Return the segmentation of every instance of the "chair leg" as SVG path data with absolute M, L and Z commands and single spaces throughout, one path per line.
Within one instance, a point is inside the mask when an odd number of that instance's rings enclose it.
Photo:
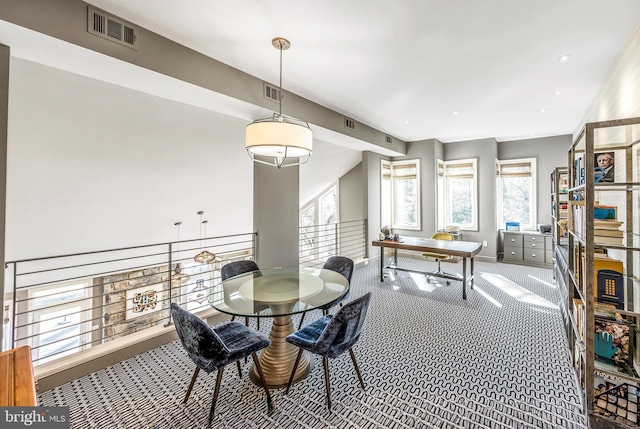
M 263 374 L 263 372 L 256 353 L 251 354 L 255 365 L 266 394 L 267 400 L 268 410 L 268 414 L 271 414 L 273 411 L 273 406 L 271 397 L 269 389 Z
M 200 368 L 196 366 L 195 370 L 192 377 L 190 384 L 186 393 L 186 395 L 182 403 L 185 404 L 187 402 L 191 392 L 196 380 L 199 373 Z
M 302 328 L 302 324 L 306 314 L 306 311 L 304 311 L 301 315 L 300 321 L 299 323 L 298 330 Z
M 360 383 L 363 390 L 365 390 L 365 386 L 356 360 L 355 355 L 351 347 L 349 350 L 350 355 Z
M 224 367 L 220 367 L 218 371 L 215 388 L 213 396 L 212 403 L 209 415 L 208 422 L 210 426 L 211 423 L 215 412 L 215 408 L 217 400 L 219 393 L 221 383 Z
M 300 359 L 303 352 L 303 348 L 300 348 L 297 355 L 291 374 L 287 384 L 285 394 L 288 394 L 291 385 Z
M 236 316 L 234 315 L 233 314 L 230 320 L 230 321 L 234 321 L 234 320 Z
M 255 318 L 257 319 L 257 330 L 260 330 L 260 317 Z
M 329 360 L 327 356 L 323 357 L 323 362 L 325 377 L 325 383 L 327 399 L 327 406 L 330 413 L 331 411 L 331 395 L 330 391 L 329 370 Z
M 236 361 L 239 377 L 240 378 L 242 378 L 242 374 L 240 361 L 238 361 L 240 360 Z

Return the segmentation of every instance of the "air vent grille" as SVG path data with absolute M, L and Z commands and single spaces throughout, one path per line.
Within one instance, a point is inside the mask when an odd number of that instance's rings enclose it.
M 346 128 L 353 130 L 355 130 L 356 123 L 353 119 L 346 117 L 344 119 L 344 124 Z
M 392 145 L 393 141 L 392 137 L 388 135 L 386 135 L 385 138 L 385 143 L 388 145 Z
M 88 7 L 88 32 L 103 38 L 134 49 L 138 50 L 138 28 L 118 18 L 109 15 L 92 7 Z
M 279 88 L 271 85 L 265 82 L 264 83 L 264 91 L 263 93 L 265 98 L 269 100 L 278 102 L 280 98 L 280 92 Z

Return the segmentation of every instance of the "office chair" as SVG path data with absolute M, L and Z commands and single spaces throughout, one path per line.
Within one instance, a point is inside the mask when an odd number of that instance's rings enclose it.
M 313 322 L 301 329 L 286 337 L 286 341 L 300 348 L 289 379 L 285 394 L 289 391 L 303 350 L 322 356 L 323 360 L 327 401 L 327 407 L 331 412 L 331 401 L 328 359 L 336 358 L 348 350 L 361 386 L 364 391 L 364 383 L 352 348 L 359 340 L 366 316 L 371 297 L 370 292 L 344 305 L 333 315 L 327 315 Z
M 179 338 L 189 357 L 197 365 L 182 404 L 187 402 L 200 370 L 210 373 L 217 369 L 217 378 L 208 420 L 210 425 L 213 418 L 221 384 L 224 367 L 230 363 L 236 362 L 239 369 L 239 360 L 251 355 L 253 359 L 267 398 L 268 412 L 272 413 L 273 407 L 271 397 L 256 353 L 270 345 L 271 341 L 263 334 L 238 322 L 227 322 L 212 328 L 199 318 L 188 311 L 183 309 L 176 303 L 171 303 L 170 310 Z
M 349 258 L 341 256 L 330 256 L 325 262 L 323 269 L 331 270 L 340 274 L 346 278 L 349 286 L 346 293 L 340 298 L 317 308 L 323 310 L 323 315 L 327 315 L 330 309 L 338 303 L 342 304 L 341 302 L 348 298 L 350 291 L 350 284 L 354 268 L 354 262 Z M 302 313 L 299 324 L 298 329 L 300 329 L 307 311 Z
M 432 252 L 427 252 L 422 254 L 425 258 L 429 259 L 433 259 L 437 262 L 438 266 L 437 271 L 433 274 L 446 275 L 441 269 L 441 260 L 450 260 L 454 257 L 451 255 L 443 254 Z M 436 232 L 431 238 L 436 240 L 453 241 L 454 237 L 451 233 L 445 232 Z M 432 276 L 428 276 L 429 283 L 438 283 L 436 279 Z M 446 282 L 447 286 L 451 284 L 450 280 L 447 279 Z

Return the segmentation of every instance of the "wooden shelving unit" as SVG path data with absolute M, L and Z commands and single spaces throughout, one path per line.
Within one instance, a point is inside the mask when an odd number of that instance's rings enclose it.
M 568 151 L 568 230 L 566 253 L 564 258 L 562 237 L 555 232 L 556 279 L 566 287 L 563 304 L 566 308 L 567 331 L 578 382 L 583 390 L 583 406 L 592 421 L 606 422 L 622 427 L 640 425 L 640 337 L 638 327 L 640 314 L 640 117 L 586 124 Z M 602 159 L 613 157 L 614 174 L 610 182 L 596 160 L 600 154 Z

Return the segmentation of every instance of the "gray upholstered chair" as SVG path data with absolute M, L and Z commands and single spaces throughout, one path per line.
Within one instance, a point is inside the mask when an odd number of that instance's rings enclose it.
M 239 361 L 248 356 L 252 356 L 266 394 L 269 414 L 274 410 L 268 386 L 264 378 L 256 353 L 269 345 L 271 341 L 263 334 L 238 322 L 229 322 L 213 327 L 208 326 L 204 321 L 175 303 L 171 303 L 170 309 L 176 330 L 182 344 L 191 360 L 197 365 L 185 396 L 183 403 L 187 402 L 200 370 L 209 373 L 217 369 L 217 378 L 208 420 L 210 425 L 214 415 L 216 403 L 219 393 L 224 367 L 230 363 L 237 362 L 239 368 Z
M 317 307 L 323 311 L 323 315 L 328 315 L 329 309 L 348 298 L 350 291 L 350 285 L 352 276 L 354 269 L 354 262 L 349 258 L 341 256 L 330 256 L 325 262 L 323 269 L 334 271 L 342 275 L 347 279 L 349 286 L 346 293 L 342 297 L 323 306 Z M 302 313 L 298 328 L 299 330 L 302 326 L 303 321 L 307 312 L 306 311 Z
M 288 392 L 294 377 L 303 350 L 322 356 L 324 369 L 327 400 L 327 407 L 331 412 L 331 401 L 328 359 L 337 357 L 348 350 L 361 386 L 364 391 L 364 383 L 352 348 L 359 340 L 366 316 L 371 297 L 370 292 L 344 305 L 333 315 L 327 315 L 320 319 L 313 322 L 301 329 L 286 337 L 286 341 L 300 348 L 290 377 L 287 385 L 286 394 Z
M 228 263 L 222 267 L 221 272 L 221 279 L 223 282 L 228 279 L 239 275 L 251 272 L 257 272 L 257 275 L 262 275 L 258 266 L 254 261 L 250 260 L 240 260 Z M 257 321 L 257 329 L 260 330 L 260 319 L 258 316 Z M 248 325 L 249 321 L 249 317 L 245 317 L 245 325 L 249 326 Z M 236 318 L 234 314 L 230 320 L 232 321 Z M 267 308 L 266 304 L 263 308 Z M 257 311 L 261 311 L 260 307 Z

